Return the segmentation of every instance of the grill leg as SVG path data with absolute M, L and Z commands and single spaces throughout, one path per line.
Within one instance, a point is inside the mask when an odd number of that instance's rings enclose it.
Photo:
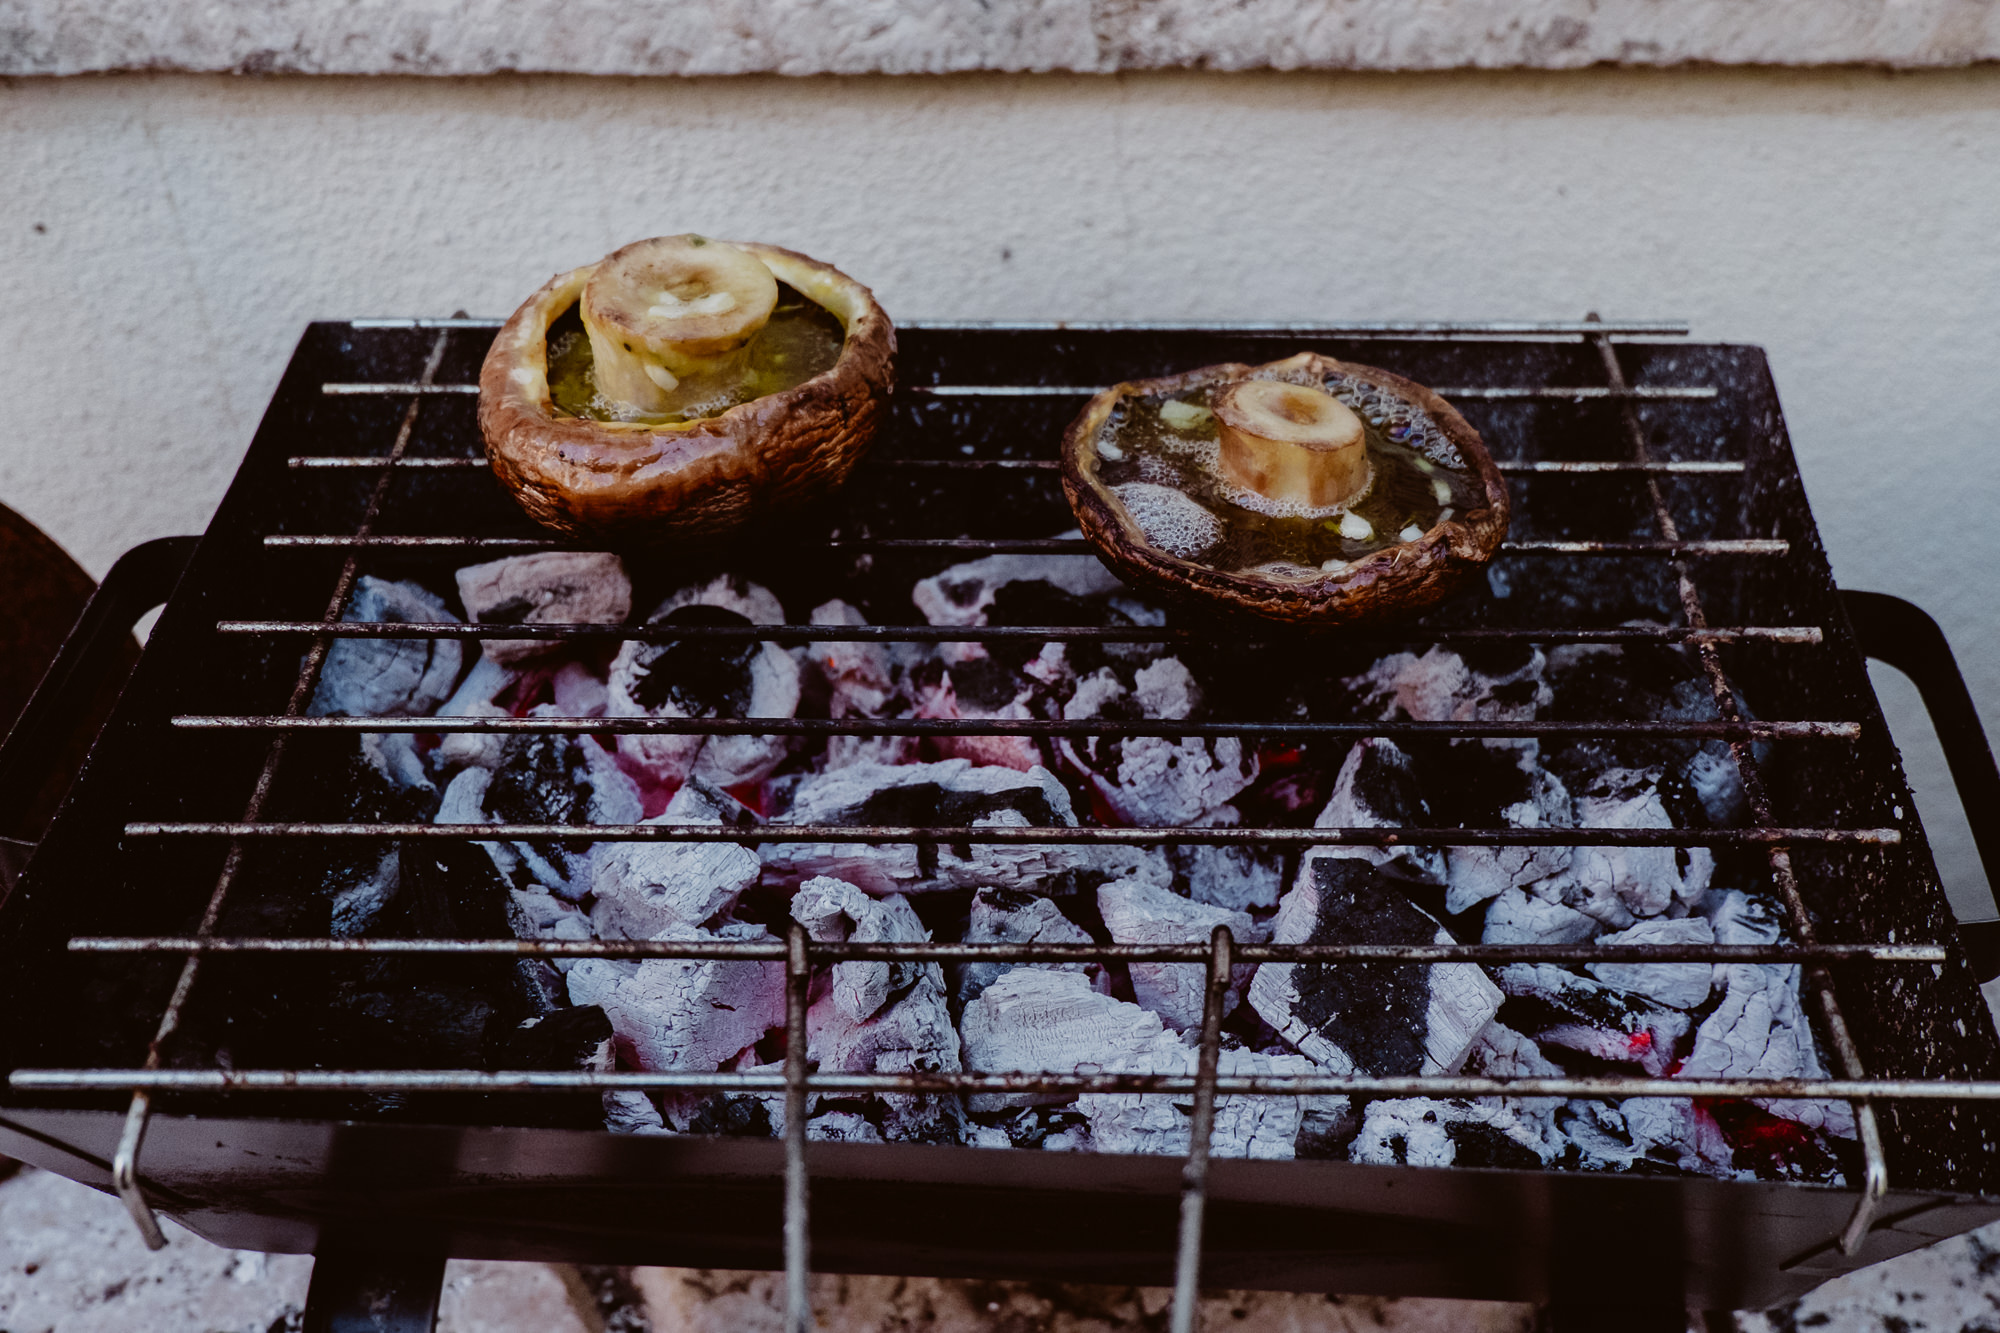
M 309 1288 L 301 1333 L 434 1333 L 445 1264 L 444 1259 L 370 1254 L 337 1250 L 317 1256 Z

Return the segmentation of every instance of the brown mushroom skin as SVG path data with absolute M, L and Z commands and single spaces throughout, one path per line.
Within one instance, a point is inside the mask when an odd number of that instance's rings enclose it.
M 1102 560 L 1125 581 L 1200 609 L 1307 627 L 1327 627 L 1380 622 L 1414 614 L 1435 605 L 1480 572 L 1505 538 L 1511 510 L 1505 482 L 1476 431 L 1450 404 L 1426 387 L 1380 369 L 1303 353 L 1262 367 L 1227 362 L 1174 376 L 1117 384 L 1096 395 L 1064 432 L 1061 471 L 1063 488 L 1082 531 Z M 1097 437 L 1118 402 L 1129 396 L 1175 394 L 1259 375 L 1319 383 L 1336 373 L 1369 382 L 1424 410 L 1460 451 L 1485 501 L 1433 527 L 1418 539 L 1389 546 L 1364 557 L 1340 573 L 1290 580 L 1224 572 L 1166 554 L 1147 543 L 1121 503 L 1095 479 Z
M 883 417 L 893 385 L 894 329 L 869 289 L 829 266 L 789 250 L 754 243 L 732 242 L 764 262 L 777 278 L 840 318 L 846 336 L 834 367 L 788 390 L 763 396 L 702 420 L 666 425 L 599 421 L 558 414 L 549 395 L 546 338 L 551 323 L 577 302 L 594 265 L 559 274 L 524 302 L 500 330 L 481 368 L 478 421 L 494 473 L 535 521 L 569 537 L 610 546 L 633 547 L 717 536 L 757 519 L 792 511 L 841 486 L 864 455 Z

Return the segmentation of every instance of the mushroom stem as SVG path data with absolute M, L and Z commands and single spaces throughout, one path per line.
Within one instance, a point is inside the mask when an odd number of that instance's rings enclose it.
M 730 244 L 691 234 L 656 238 L 624 247 L 598 264 L 585 286 L 579 312 L 589 338 L 598 389 L 608 398 L 642 412 L 669 412 L 683 399 L 716 389 L 716 381 L 740 373 L 750 338 L 768 322 L 777 300 L 777 280 L 756 257 Z
M 1366 491 L 1371 475 L 1362 420 L 1332 395 L 1313 387 L 1268 380 L 1244 380 L 1217 392 L 1213 401 L 1220 441 L 1220 467 L 1226 478 L 1269 499 L 1320 509 L 1346 504 Z

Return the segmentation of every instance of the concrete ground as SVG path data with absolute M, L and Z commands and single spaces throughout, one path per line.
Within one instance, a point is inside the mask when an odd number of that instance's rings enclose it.
M 148 1254 L 117 1201 L 47 1172 L 25 1168 L 0 1184 L 0 1333 L 297 1333 L 312 1262 L 310 1258 L 222 1250 L 167 1222 L 168 1249 Z M 659 1268 L 625 1269 L 456 1261 L 447 1270 L 439 1333 L 776 1333 L 780 1326 L 781 1285 L 772 1274 Z M 1167 1292 L 1155 1289 L 830 1276 L 816 1280 L 820 1327 L 832 1333 L 1153 1333 L 1163 1327 Z M 1829 1283 L 1789 1310 L 1739 1317 L 1740 1333 L 2000 1333 L 2000 1224 Z M 1537 1321 L 1532 1307 L 1511 1304 L 1259 1293 L 1215 1293 L 1205 1303 L 1203 1326 L 1212 1331 L 1238 1327 L 1276 1333 L 1531 1333 Z

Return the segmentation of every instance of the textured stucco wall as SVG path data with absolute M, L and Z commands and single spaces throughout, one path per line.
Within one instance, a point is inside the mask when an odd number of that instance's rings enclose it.
M 839 262 L 903 317 L 1285 318 L 1690 317 L 1699 336 L 1768 347 L 1813 501 L 1843 581 L 1913 597 L 1940 617 L 1962 653 L 1990 728 L 2000 729 L 2000 233 L 2000 68 L 1934 74 L 1725 72 L 1384 76 L 1281 74 L 641 81 L 534 78 L 367 80 L 134 76 L 0 83 L 0 222 L 12 283 L 0 325 L 15 407 L 0 426 L 0 500 L 23 510 L 98 571 L 137 540 L 201 528 L 235 466 L 303 323 L 314 316 L 507 311 L 547 275 L 635 237 L 683 228 L 776 241 Z M 1972 883 L 1969 846 L 1945 848 L 1948 875 Z
M 2000 58 L 2000 7 L 1991 0 L 1349 0 L 823 0 L 273 0 L 0 0 L 0 74 L 66 74 L 136 69 L 203 71 L 466 75 L 511 71 L 641 75 L 940 73 L 972 70 L 1106 72 L 1181 67 L 1216 69 L 1334 69 L 1577 68 L 1605 61 L 1634 65 L 1871 63 L 1902 67 L 1953 66 Z

